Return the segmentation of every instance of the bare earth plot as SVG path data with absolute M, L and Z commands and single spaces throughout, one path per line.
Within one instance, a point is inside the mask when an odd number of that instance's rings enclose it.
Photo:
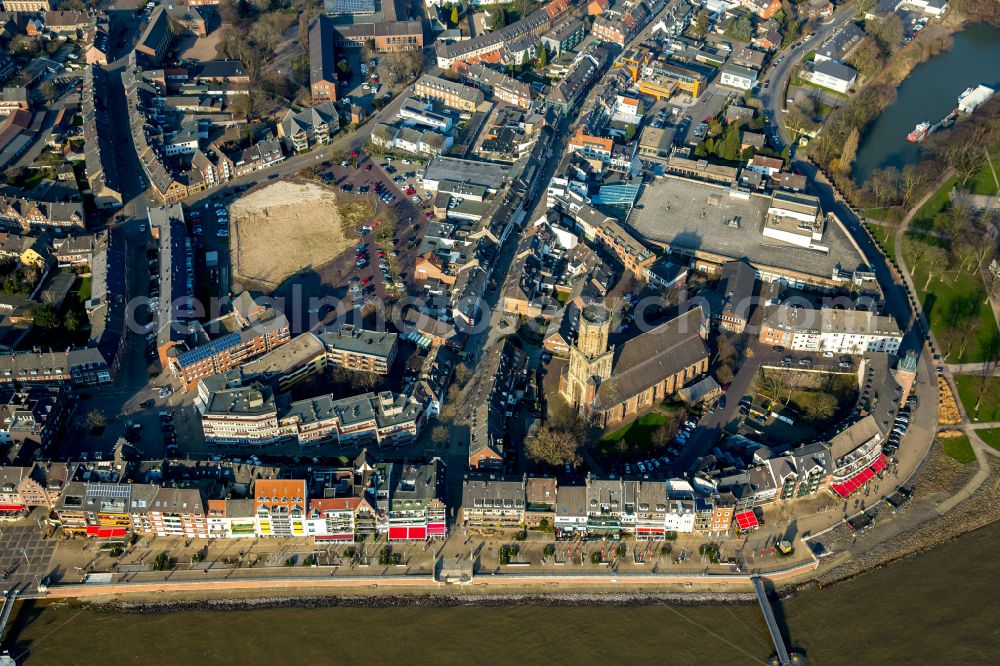
M 192 35 L 188 35 L 179 39 L 175 48 L 182 58 L 198 61 L 204 61 L 213 60 L 218 57 L 218 48 L 223 31 L 216 29 L 206 37 L 196 37 Z
M 281 181 L 253 192 L 235 202 L 230 209 L 233 231 L 230 249 L 234 280 L 273 289 L 290 276 L 308 267 L 318 267 L 342 253 L 352 242 L 343 235 L 335 194 L 319 184 Z

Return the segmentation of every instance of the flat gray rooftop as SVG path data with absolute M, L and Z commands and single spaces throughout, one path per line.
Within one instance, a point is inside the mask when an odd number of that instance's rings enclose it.
M 437 156 L 432 159 L 425 172 L 422 179 L 433 181 L 453 181 L 457 183 L 469 183 L 482 186 L 494 191 L 498 190 L 502 187 L 506 174 L 510 169 L 509 165 L 502 165 L 478 161 Z
M 771 197 L 764 195 L 732 196 L 729 188 L 672 177 L 659 178 L 644 188 L 639 202 L 643 206 L 633 210 L 627 224 L 644 239 L 680 250 L 705 252 L 733 259 L 747 258 L 751 263 L 822 277 L 829 279 L 836 264 L 851 272 L 866 263 L 843 229 L 832 221 L 827 223 L 822 243 L 830 248 L 828 254 L 783 243 L 763 236 L 762 229 Z M 738 226 L 726 223 L 738 219 Z

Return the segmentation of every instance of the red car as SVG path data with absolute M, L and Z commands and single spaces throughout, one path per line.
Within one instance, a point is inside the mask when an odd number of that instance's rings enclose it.
M 407 187 L 405 191 L 405 195 L 411 196 L 415 194 L 415 190 L 411 187 Z
M 370 280 L 370 278 L 368 277 L 366 277 L 362 279 L 360 283 L 361 285 L 365 285 L 369 284 Z
M 424 214 L 425 217 L 429 219 L 431 219 L 433 216 L 433 212 L 431 211 L 425 211 Z
M 352 151 L 351 156 L 352 158 L 356 158 L 358 157 L 358 153 L 356 151 Z
M 385 254 L 383 250 L 379 249 L 377 252 L 377 256 L 380 258 L 384 258 L 385 256 Z

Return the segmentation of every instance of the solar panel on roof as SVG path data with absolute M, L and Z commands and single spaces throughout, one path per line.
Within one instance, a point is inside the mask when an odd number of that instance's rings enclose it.
M 88 486 L 87 494 L 91 496 L 98 496 L 108 498 L 127 498 L 130 494 L 130 486 L 127 484 L 109 484 L 95 483 Z
M 375 0 L 334 0 L 334 10 L 336 14 L 370 14 L 375 12 Z
M 230 333 L 178 356 L 177 362 L 182 366 L 190 365 L 199 362 L 231 347 L 239 343 L 240 337 L 238 333 Z

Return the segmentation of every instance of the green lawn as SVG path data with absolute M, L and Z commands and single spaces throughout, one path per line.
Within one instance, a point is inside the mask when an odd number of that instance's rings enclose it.
M 941 439 L 943 449 L 946 454 L 961 464 L 967 464 L 975 460 L 975 455 L 968 437 L 963 435 L 959 437 L 945 438 Z
M 631 443 L 636 443 L 643 439 L 647 441 L 654 430 L 668 421 L 668 417 L 660 413 L 652 412 L 637 419 L 617 430 L 606 434 L 601 437 L 601 441 L 617 441 L 624 438 Z
M 888 226 L 873 224 L 867 224 L 868 228 L 873 237 L 879 245 L 889 257 L 895 259 L 895 235 Z
M 957 183 L 957 178 L 950 178 L 943 185 L 918 211 L 911 220 L 910 227 L 915 229 L 928 230 L 933 229 L 934 225 L 934 217 L 939 213 L 943 211 L 950 205 L 949 194 L 952 188 Z
M 984 302 L 984 285 L 978 276 L 966 271 L 951 271 L 943 275 L 936 275 L 928 284 L 927 262 L 923 262 L 912 276 L 914 284 L 919 293 L 923 310 L 939 343 L 946 351 L 952 330 L 948 322 L 949 314 L 957 308 L 969 308 L 975 313 L 969 320 L 960 322 L 959 327 L 970 327 L 972 332 L 962 355 L 960 343 L 954 343 L 946 360 L 951 363 L 972 363 L 982 361 L 982 347 L 999 334 L 996 320 L 989 305 Z M 913 269 L 913 259 L 911 255 L 906 257 L 908 268 Z M 933 238 L 927 237 L 927 242 L 934 242 Z M 926 283 L 929 289 L 922 290 Z M 912 239 L 917 236 L 908 234 Z
M 996 450 L 1000 451 L 1000 428 L 994 428 L 990 429 L 976 430 L 977 435 L 987 444 Z
M 997 194 L 997 183 L 988 161 L 972 180 L 969 184 L 969 189 L 973 194 L 992 195 Z M 993 167 L 997 172 L 1000 177 L 1000 151 L 997 151 L 991 155 Z
M 610 460 L 620 460 L 646 455 L 655 448 L 652 439 L 653 433 L 670 419 L 666 415 L 655 412 L 651 412 L 616 430 L 602 436 L 598 446 L 601 455 Z
M 890 208 L 867 208 L 862 211 L 863 215 L 868 218 L 881 221 L 885 220 L 888 216 Z
M 91 298 L 92 291 L 91 290 L 91 277 L 89 276 L 81 277 L 78 285 L 77 294 L 79 302 L 84 303 Z
M 955 377 L 960 399 L 964 408 L 970 419 L 985 422 L 1000 421 L 1000 377 L 991 377 L 987 379 L 987 386 L 978 413 L 974 409 L 979 397 L 980 382 L 981 378 L 974 375 L 961 375 Z

